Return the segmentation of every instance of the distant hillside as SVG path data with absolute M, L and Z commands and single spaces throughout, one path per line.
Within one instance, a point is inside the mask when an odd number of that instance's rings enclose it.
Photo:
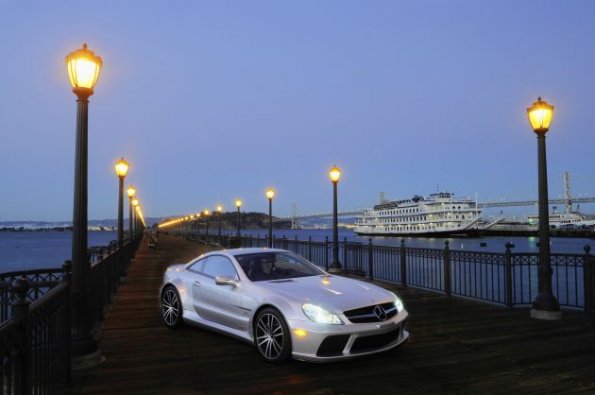
M 0 231 L 25 231 L 48 230 L 53 230 L 72 231 L 72 221 L 0 221 Z M 247 213 L 241 213 L 241 221 L 243 229 L 263 229 L 268 227 L 268 214 L 252 212 Z M 88 220 L 88 229 L 96 231 L 113 231 L 117 229 L 117 219 L 104 219 L 102 220 Z M 237 213 L 222 213 L 222 229 L 235 229 L 237 217 Z M 145 219 L 149 227 L 157 224 L 167 219 L 166 217 L 147 217 Z M 287 228 L 291 226 L 290 221 L 285 221 L 281 222 L 274 222 L 274 228 Z M 218 224 L 218 218 L 216 214 L 209 218 L 210 224 Z M 128 225 L 127 217 L 124 222 L 125 229 Z M 204 218 L 200 220 L 204 223 Z

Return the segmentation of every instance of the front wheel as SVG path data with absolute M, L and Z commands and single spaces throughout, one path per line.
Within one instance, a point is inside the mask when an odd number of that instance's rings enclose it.
M 273 308 L 264 308 L 258 315 L 255 322 L 254 331 L 254 341 L 257 348 L 262 357 L 268 362 L 275 363 L 280 363 L 288 359 L 291 354 L 291 339 L 289 329 L 283 317 L 279 311 Z
M 161 297 L 161 316 L 163 321 L 166 326 L 172 329 L 180 327 L 182 323 L 182 307 L 179 295 L 176 289 L 173 286 L 169 285 L 163 289 Z

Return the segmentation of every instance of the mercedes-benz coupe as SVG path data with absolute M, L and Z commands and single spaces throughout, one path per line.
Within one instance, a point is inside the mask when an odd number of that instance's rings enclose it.
M 166 327 L 175 328 L 186 322 L 227 334 L 253 344 L 266 361 L 278 363 L 290 358 L 309 361 L 331 361 L 350 358 L 389 350 L 403 343 L 409 336 L 406 326 L 408 313 L 397 295 L 371 283 L 329 274 L 295 253 L 284 250 L 263 248 L 243 248 L 217 251 L 204 254 L 184 264 L 171 265 L 165 272 L 160 292 L 161 316 Z

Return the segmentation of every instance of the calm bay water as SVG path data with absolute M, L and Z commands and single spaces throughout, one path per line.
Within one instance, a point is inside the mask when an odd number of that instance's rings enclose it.
M 41 268 L 51 268 L 60 267 L 66 259 L 70 259 L 71 253 L 72 232 L 60 232 L 48 231 L 46 232 L 0 232 L 0 272 L 5 272 Z M 116 232 L 89 232 L 88 237 L 88 246 L 97 246 L 108 245 L 110 241 L 117 239 Z
M 505 252 L 505 243 L 510 242 L 514 244 L 513 252 L 538 252 L 538 237 L 488 237 L 466 238 L 428 238 L 404 237 L 406 246 L 421 248 L 444 248 L 445 241 L 449 241 L 451 249 L 486 252 Z M 595 239 L 583 238 L 558 238 L 551 238 L 551 251 L 558 253 L 583 253 L 585 244 L 595 248 Z M 284 236 L 292 240 L 296 235 L 299 240 L 306 240 L 310 235 L 314 241 L 324 241 L 326 236 L 332 242 L 332 231 L 328 229 L 310 229 L 306 230 L 274 230 L 274 237 L 279 238 Z M 370 237 L 360 237 L 350 230 L 342 229 L 339 232 L 339 239 L 355 242 L 368 243 Z M 401 237 L 377 237 L 372 237 L 372 243 L 379 245 L 400 246 Z M 242 234 L 264 237 L 268 234 L 266 229 L 259 231 L 246 231 Z
M 0 272 L 41 268 L 60 267 L 71 255 L 71 248 L 72 232 L 53 232 L 0 232 Z M 537 238 L 509 237 L 486 237 L 484 238 L 405 238 L 406 245 L 410 247 L 429 248 L 443 248 L 446 240 L 450 241 L 450 248 L 454 250 L 460 250 L 494 252 L 503 252 L 505 243 L 512 242 L 515 246 L 513 252 L 538 252 Z M 595 240 L 582 238 L 551 238 L 552 252 L 567 253 L 583 253 L 583 247 L 588 244 L 595 248 Z M 274 230 L 275 237 L 296 238 L 304 241 L 310 237 L 316 241 L 323 241 L 327 236 L 332 242 L 332 233 L 330 229 L 324 230 Z M 106 245 L 117 238 L 116 232 L 89 232 L 89 246 L 97 246 Z M 350 230 L 339 230 L 340 240 L 344 240 L 367 243 L 370 238 L 358 236 Z M 401 238 L 387 237 L 372 237 L 372 243 L 380 245 L 400 245 Z M 244 231 L 243 234 L 266 236 L 266 231 Z M 480 245 L 485 242 L 485 246 Z

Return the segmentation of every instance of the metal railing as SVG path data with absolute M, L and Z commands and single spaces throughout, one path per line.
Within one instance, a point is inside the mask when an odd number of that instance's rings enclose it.
M 538 253 L 514 253 L 508 243 L 502 253 L 451 250 L 447 240 L 443 249 L 431 249 L 407 247 L 404 240 L 397 246 L 374 245 L 371 238 L 368 243 L 349 242 L 344 238 L 339 244 L 339 255 L 344 272 L 370 278 L 442 293 L 446 295 L 466 298 L 512 308 L 530 306 L 537 294 Z M 590 246 L 585 246 L 583 254 L 572 254 L 552 253 L 551 258 L 553 292 L 562 308 L 585 311 L 588 321 L 595 321 L 595 271 L 593 267 L 595 259 L 590 253 Z M 298 253 L 322 268 L 328 269 L 333 246 L 327 238 L 323 241 L 303 240 L 273 237 L 273 247 L 285 249 Z M 227 247 L 262 247 L 269 245 L 266 237 L 244 235 L 239 239 L 227 235 L 220 240 L 216 237 L 201 240 Z
M 0 394 L 46 394 L 66 392 L 71 373 L 71 314 L 70 263 L 68 260 L 62 268 L 14 272 L 0 274 L 0 358 Z M 91 310 L 90 318 L 93 323 L 100 321 L 104 316 L 106 309 L 113 299 L 121 278 L 125 275 L 129 264 L 141 239 L 126 240 L 124 247 L 120 249 L 113 243 L 106 247 L 89 249 L 89 261 L 91 265 L 91 278 L 89 295 L 91 302 Z

